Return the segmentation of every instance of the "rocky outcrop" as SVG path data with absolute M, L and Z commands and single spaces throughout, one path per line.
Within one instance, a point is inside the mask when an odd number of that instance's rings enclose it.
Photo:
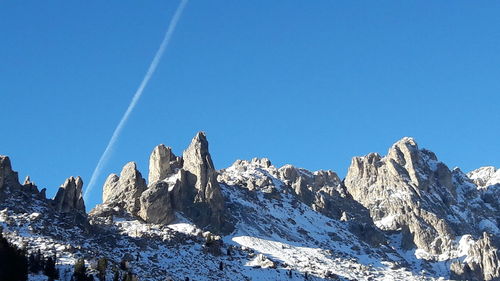
M 208 228 L 215 231 L 228 231 L 229 227 L 226 223 L 224 217 L 224 202 L 219 184 L 216 180 L 217 174 L 208 150 L 208 142 L 204 133 L 198 133 L 193 139 L 190 146 L 185 150 L 182 157 L 178 157 L 173 154 L 171 148 L 159 144 L 152 152 L 150 158 L 149 184 L 147 187 L 145 181 L 133 162 L 128 163 L 123 169 L 120 175 L 111 174 L 107 179 L 103 189 L 103 204 L 120 207 L 130 214 L 141 218 L 146 222 L 162 224 L 167 224 L 175 220 L 175 211 L 181 211 L 199 226 Z M 103 210 L 108 208 L 98 208 Z
M 341 181 L 335 172 L 322 170 L 313 172 L 290 165 L 285 165 L 280 168 L 275 168 L 267 158 L 255 158 L 250 161 L 244 160 L 236 160 L 231 167 L 221 170 L 217 180 L 229 186 L 236 186 L 249 191 L 248 196 L 257 200 L 257 192 L 262 192 L 265 199 L 275 199 L 277 204 L 281 204 L 282 193 L 292 193 L 297 200 L 309 206 L 314 210 L 328 217 L 346 222 L 351 230 L 355 234 L 362 240 L 373 246 L 377 246 L 386 242 L 385 235 L 373 225 L 367 209 L 351 197 L 347 192 Z
M 152 223 L 161 224 L 167 224 L 171 222 L 175 219 L 175 214 L 172 205 L 172 199 L 168 183 L 160 181 L 159 182 L 155 182 L 145 191 L 143 193 L 140 198 L 140 210 L 138 214 L 144 221 Z M 175 183 L 179 184 L 180 182 Z
M 149 171 L 148 182 L 151 186 L 154 182 L 160 181 L 164 179 L 169 175 L 173 173 L 181 167 L 182 167 L 182 158 L 178 157 L 173 154 L 171 148 L 161 144 L 154 148 L 150 156 L 149 165 Z
M 85 206 L 82 194 L 83 183 L 81 177 L 71 177 L 66 180 L 63 185 L 59 187 L 55 197 L 52 199 L 46 199 L 46 190 L 44 187 L 40 192 L 34 182 L 33 183 L 28 175 L 21 186 L 19 182 L 18 173 L 13 170 L 11 164 L 9 157 L 5 156 L 0 156 L 0 202 L 8 198 L 6 197 L 21 198 L 27 204 L 17 204 L 12 207 L 19 210 L 23 209 L 24 205 L 28 205 L 34 202 L 42 202 L 57 212 L 78 214 L 79 221 L 86 224 L 86 215 Z
M 313 172 L 290 165 L 286 165 L 278 169 L 278 178 L 290 187 L 298 198 L 303 202 L 310 206 L 317 211 L 332 218 L 338 219 L 350 217 L 364 224 L 371 222 L 368 211 L 351 197 L 347 192 L 340 179 L 335 172 L 327 170 L 321 170 Z
M 15 188 L 20 186 L 17 172 L 13 171 L 9 157 L 0 155 L 0 191 L 5 189 L 8 187 Z
M 500 185 L 500 169 L 498 169 L 492 166 L 485 166 L 487 167 L 482 167 L 467 173 L 467 175 L 479 188 L 483 189 L 487 189 L 488 187 L 496 185 Z
M 140 196 L 147 189 L 146 182 L 138 170 L 135 162 L 128 162 L 123 168 L 119 176 L 112 174 L 107 178 L 103 188 L 103 202 L 109 204 L 113 203 L 122 207 L 132 214 L 136 215 L 140 209 Z
M 224 201 L 217 178 L 217 173 L 215 169 L 209 152 L 208 143 L 205 133 L 199 132 L 193 139 L 189 147 L 183 153 L 183 169 L 186 173 L 186 179 L 180 191 L 180 200 L 178 204 L 181 210 L 186 213 L 198 223 L 205 226 L 211 225 L 215 229 L 220 229 L 224 223 L 223 213 Z
M 498 253 L 498 249 L 493 246 L 491 238 L 487 233 L 483 233 L 483 237 L 470 247 L 466 258 L 463 263 L 458 262 L 454 262 L 451 267 L 451 278 L 455 280 L 471 280 L 475 281 L 486 280 L 500 280 L 500 267 Z
M 411 138 L 403 138 L 392 146 L 385 157 L 372 153 L 366 156 L 353 158 L 345 182 L 348 191 L 354 199 L 370 210 L 370 214 L 378 227 L 384 230 L 403 230 L 404 241 L 411 241 L 416 247 L 424 250 L 432 255 L 438 255 L 449 250 L 456 235 L 463 233 L 477 233 L 473 226 L 478 220 L 479 215 L 471 211 L 459 211 L 464 210 L 482 209 L 482 203 L 479 199 L 474 185 L 458 170 L 452 172 L 442 163 L 438 161 L 434 153 L 424 149 L 419 149 L 417 143 Z
M 76 211 L 83 213 L 85 213 L 85 206 L 82 194 L 83 181 L 80 177 L 75 178 L 70 176 L 65 182 L 59 189 L 53 201 L 56 210 L 60 212 L 66 213 Z

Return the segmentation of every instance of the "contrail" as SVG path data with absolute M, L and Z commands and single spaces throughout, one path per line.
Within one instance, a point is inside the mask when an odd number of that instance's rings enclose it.
M 100 175 L 102 169 L 108 160 L 109 160 L 110 154 L 115 144 L 138 101 L 142 95 L 144 90 L 155 71 L 165 50 L 169 43 L 173 33 L 184 9 L 188 1 L 189 0 L 181 0 L 181 1 L 174 14 L 170 22 L 164 38 L 145 75 L 140 85 L 134 95 L 126 111 L 115 129 L 109 142 L 100 158 L 96 167 L 94 170 L 87 188 L 84 195 L 84 199 L 87 200 L 89 194 L 92 190 L 95 184 L 97 179 Z

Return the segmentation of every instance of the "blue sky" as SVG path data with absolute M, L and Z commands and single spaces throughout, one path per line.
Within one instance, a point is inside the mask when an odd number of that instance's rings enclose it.
M 168 49 L 130 119 L 101 178 L 100 184 L 110 172 L 118 172 L 127 161 L 136 161 L 143 175 L 147 176 L 147 162 L 151 149 L 160 142 L 170 146 L 180 155 L 197 131 L 206 131 L 216 168 L 228 167 L 237 158 L 268 157 L 277 167 L 287 163 L 310 169 L 332 169 L 344 177 L 352 156 L 376 152 L 384 154 L 392 143 L 404 136 L 414 136 L 421 147 L 433 150 L 450 167 L 459 166 L 465 171 L 486 165 L 500 166 L 500 49 L 500 2 L 493 1 L 253 1 L 191 1 L 186 8 Z M 0 119 L 2 123 L 0 139 L 0 154 L 9 155 L 22 180 L 27 174 L 51 196 L 67 177 L 78 174 L 87 182 L 116 125 L 124 112 L 156 51 L 178 2 L 173 1 L 0 1 Z M 100 188 L 96 188 L 87 204 L 88 208 L 101 201 Z

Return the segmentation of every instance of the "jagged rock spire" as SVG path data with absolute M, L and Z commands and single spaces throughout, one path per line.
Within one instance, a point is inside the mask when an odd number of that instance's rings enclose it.
M 172 149 L 161 144 L 154 148 L 150 156 L 149 165 L 149 170 L 148 183 L 151 184 L 158 181 L 165 179 L 168 175 L 173 173 L 176 169 L 180 168 L 181 163 L 181 159 L 173 154 Z
M 183 152 L 183 168 L 186 172 L 187 176 L 187 185 L 195 188 L 196 192 L 194 199 L 194 203 L 207 203 L 214 217 L 211 218 L 211 222 L 219 224 L 221 222 L 216 222 L 218 214 L 222 211 L 224 202 L 217 179 L 217 174 L 215 169 L 209 152 L 208 143 L 204 132 L 199 132 L 193 139 L 189 147 Z
M 393 144 L 384 158 L 374 152 L 366 156 L 353 158 L 344 182 L 347 189 L 354 199 L 370 210 L 370 214 L 379 228 L 386 230 L 395 230 L 402 229 L 403 239 L 409 247 L 416 247 L 432 254 L 439 254 L 448 251 L 453 239 L 458 235 L 468 233 L 477 233 L 479 227 L 473 226 L 483 219 L 490 220 L 487 216 L 480 211 L 463 213 L 457 210 L 467 209 L 469 202 L 482 202 L 478 198 L 477 190 L 473 184 L 458 170 L 451 172 L 446 165 L 439 161 L 434 153 L 425 149 L 420 149 L 414 139 L 406 137 Z M 480 210 L 486 206 L 477 205 L 470 210 Z
M 8 186 L 13 187 L 18 187 L 19 185 L 18 173 L 12 170 L 11 162 L 8 156 L 4 156 L 0 155 L 0 190 L 4 189 Z
M 122 205 L 125 209 L 133 214 L 135 214 L 140 210 L 139 199 L 142 193 L 147 187 L 146 182 L 138 170 L 135 162 L 128 162 L 123 168 L 119 176 L 112 174 L 107 178 L 103 188 L 103 199 L 104 203 L 117 203 Z
M 500 265 L 498 249 L 493 244 L 490 235 L 484 232 L 482 238 L 477 241 L 471 246 L 463 263 L 455 262 L 451 265 L 451 277 L 455 280 L 499 280 L 500 276 Z
M 76 210 L 85 213 L 85 206 L 82 194 L 83 180 L 79 177 L 75 178 L 70 176 L 65 182 L 59 189 L 54 199 L 54 204 L 57 211 L 62 212 L 70 212 Z
M 184 152 L 182 158 L 174 155 L 169 147 L 161 145 L 154 148 L 150 157 L 149 185 L 147 186 L 145 181 L 133 162 L 128 163 L 123 169 L 120 175 L 111 174 L 107 179 L 103 189 L 103 202 L 108 205 L 115 205 L 123 208 L 132 215 L 139 217 L 148 222 L 165 224 L 171 222 L 175 217 L 175 211 L 181 211 L 201 227 L 208 227 L 215 231 L 227 231 L 232 228 L 228 225 L 225 230 L 224 207 L 224 201 L 217 178 L 217 173 L 214 167 L 208 148 L 208 142 L 204 133 L 200 132 L 193 139 L 190 145 Z

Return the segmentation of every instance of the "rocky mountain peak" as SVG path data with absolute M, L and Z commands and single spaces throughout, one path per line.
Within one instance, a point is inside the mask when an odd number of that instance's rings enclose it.
M 182 157 L 178 157 L 173 154 L 171 148 L 164 145 L 159 145 L 154 148 L 150 157 L 149 186 L 143 178 L 134 162 L 127 163 L 123 168 L 119 176 L 112 174 L 108 177 L 103 188 L 103 199 L 104 205 L 118 206 L 130 214 L 151 223 L 167 224 L 174 220 L 176 211 L 181 211 L 201 227 L 208 227 L 218 232 L 224 224 L 224 201 L 217 178 L 217 173 L 214 167 L 208 148 L 208 142 L 204 133 L 200 132 L 193 139 L 190 145 L 184 152 Z M 107 213 L 106 206 L 100 206 L 95 209 L 94 214 Z
M 80 177 L 69 177 L 59 189 L 54 199 L 53 199 L 56 210 L 63 213 L 70 212 L 75 210 L 80 212 L 85 213 L 85 206 L 82 193 L 83 182 Z
M 467 175 L 478 187 L 479 188 L 484 189 L 494 185 L 500 184 L 500 169 L 498 169 L 492 166 L 485 166 L 487 167 L 482 167 L 467 173 Z
M 194 192 L 187 190 L 185 186 L 181 191 L 185 202 L 187 200 L 196 203 L 200 203 L 196 212 L 193 216 L 197 218 L 201 224 L 221 225 L 223 221 L 220 221 L 223 210 L 224 202 L 217 178 L 217 173 L 215 169 L 209 152 L 209 148 L 205 133 L 201 132 L 196 134 L 189 146 L 183 153 L 183 169 L 186 173 L 186 184 L 187 188 L 194 187 Z M 185 211 L 190 212 L 193 210 L 186 210 Z M 206 213 L 210 214 L 207 217 Z
M 416 246 L 430 253 L 437 254 L 447 250 L 442 247 L 436 247 L 430 246 L 437 243 L 444 245 L 446 241 L 455 238 L 457 229 L 453 227 L 455 223 L 447 220 L 447 218 L 456 216 L 458 221 L 465 219 L 463 215 L 454 212 L 453 206 L 457 204 L 466 204 L 461 197 L 457 195 L 457 190 L 463 190 L 454 184 L 460 180 L 454 180 L 454 176 L 447 166 L 437 160 L 435 154 L 430 151 L 419 148 L 415 140 L 411 138 L 403 138 L 394 144 L 389 150 L 387 156 L 381 157 L 374 153 L 363 157 L 354 157 L 345 180 L 345 186 L 354 199 L 369 209 L 372 217 L 377 225 L 382 229 L 388 229 L 395 230 L 408 227 L 411 239 Z
M 272 165 L 271 161 L 267 158 L 253 158 L 250 162 L 260 166 L 264 168 L 268 168 L 272 166 Z
M 33 184 L 31 181 L 30 176 L 26 176 L 26 177 L 24 181 L 23 185 L 28 185 Z
M 164 179 L 169 175 L 175 172 L 175 170 L 181 167 L 182 163 L 181 158 L 174 155 L 171 148 L 161 144 L 154 148 L 150 156 L 149 165 L 149 170 L 148 183 L 151 184 L 155 182 L 160 181 Z
M 220 192 L 220 188 L 216 179 L 216 172 L 208 148 L 208 142 L 204 132 L 199 132 L 193 139 L 189 146 L 183 153 L 183 168 L 187 173 L 187 183 L 195 187 L 198 192 L 197 193 L 195 200 L 201 202 L 205 201 L 209 202 L 213 201 L 217 203 L 213 207 L 218 210 L 222 210 L 222 196 Z
M 112 174 L 107 178 L 103 188 L 103 203 L 116 203 L 122 205 L 125 209 L 133 214 L 136 214 L 140 208 L 139 201 L 140 196 L 145 189 L 146 191 L 146 182 L 142 175 L 138 170 L 135 162 L 128 162 L 122 169 L 120 176 Z
M 11 187 L 15 187 L 19 186 L 18 173 L 12 170 L 11 162 L 8 156 L 4 156 L 0 155 L 0 190 L 3 189 L 8 186 Z

